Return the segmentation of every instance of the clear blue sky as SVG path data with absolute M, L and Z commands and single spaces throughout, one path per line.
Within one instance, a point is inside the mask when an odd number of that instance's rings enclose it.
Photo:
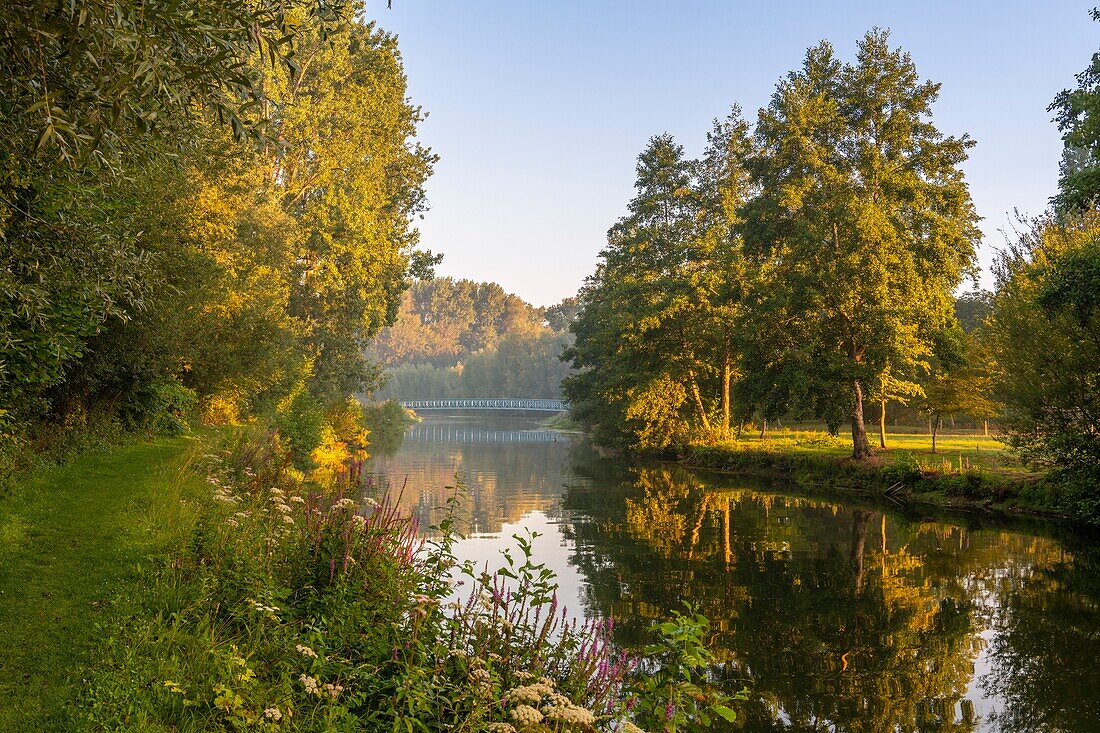
M 443 157 L 428 187 L 432 208 L 421 225 L 423 246 L 446 255 L 439 274 L 495 281 L 539 306 L 573 295 L 594 266 L 609 226 L 622 214 L 632 193 L 635 159 L 649 137 L 668 130 L 695 156 L 714 117 L 724 116 L 735 101 L 752 121 L 782 75 L 799 65 L 807 47 L 826 37 L 847 61 L 863 33 L 874 26 L 891 28 L 893 43 L 911 52 L 922 77 L 943 83 L 934 119 L 945 134 L 969 133 L 979 142 L 965 168 L 985 234 L 980 260 L 986 268 L 1014 209 L 1030 214 L 1040 213 L 1055 190 L 1061 142 L 1046 108 L 1057 91 L 1071 85 L 1100 44 L 1100 25 L 1088 18 L 1089 1 L 916 1 L 842 2 L 707 0 L 394 0 L 390 11 L 383 0 L 368 0 L 368 15 L 399 36 L 413 99 L 430 113 L 420 137 Z

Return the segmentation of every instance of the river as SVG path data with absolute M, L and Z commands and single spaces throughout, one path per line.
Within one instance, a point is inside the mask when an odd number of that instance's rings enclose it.
M 1100 542 L 1056 525 L 969 515 L 932 514 L 889 504 L 808 493 L 791 486 L 599 458 L 580 437 L 541 429 L 536 419 L 470 414 L 429 418 L 409 429 L 400 445 L 371 459 L 373 492 L 388 491 L 427 526 L 439 521 L 458 478 L 466 486 L 458 518 L 466 538 L 457 544 L 458 557 L 496 567 L 513 534 L 535 530 L 534 557 L 558 573 L 560 599 L 572 615 L 615 618 L 615 642 L 634 650 L 644 643 L 649 625 L 690 601 L 711 620 L 711 645 L 722 662 L 719 683 L 733 691 L 749 686 L 751 701 L 740 704 L 736 729 L 750 731 L 1045 731 L 1100 732 Z

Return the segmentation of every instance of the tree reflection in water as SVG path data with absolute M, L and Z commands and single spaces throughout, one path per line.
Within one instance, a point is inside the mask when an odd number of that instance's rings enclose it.
M 1081 573 L 1082 562 L 1051 539 L 890 515 L 872 507 L 847 508 L 827 500 L 773 493 L 666 467 L 635 469 L 615 503 L 595 489 L 567 491 L 566 507 L 576 514 L 574 561 L 585 575 L 590 613 L 616 616 L 619 642 L 640 649 L 650 623 L 690 600 L 712 619 L 721 664 L 714 676 L 732 691 L 746 684 L 757 694 L 735 727 L 763 731 L 855 731 L 1100 730 L 1095 701 L 1086 683 L 1072 682 L 1052 696 L 1036 684 L 1045 671 L 1052 686 L 1075 671 L 1095 687 L 1098 672 L 1077 651 L 1097 651 L 1096 573 Z M 1065 637 L 1050 645 L 1040 629 L 1057 626 Z M 1001 631 L 985 651 L 982 631 L 991 624 Z M 1083 591 L 1062 596 L 1058 587 L 1068 581 Z M 1062 599 L 1055 608 L 1048 598 L 1056 591 Z
M 402 495 L 401 506 L 419 515 L 425 527 L 437 520 L 457 472 L 470 487 L 459 524 L 485 540 L 470 540 L 462 547 L 485 561 L 508 532 L 536 527 L 549 534 L 540 546 L 563 574 L 565 596 L 582 598 L 586 615 L 615 616 L 617 642 L 637 650 L 646 642 L 648 626 L 689 600 L 712 620 L 713 644 L 720 660 L 713 678 L 732 692 L 748 684 L 754 698 L 742 706 L 735 729 L 754 731 L 997 731 L 1100 731 L 1100 567 L 1096 538 L 1079 537 L 1043 524 L 1007 523 L 962 516 L 932 519 L 886 506 L 664 467 L 632 467 L 592 458 L 582 444 L 540 436 L 537 420 L 450 418 L 429 420 L 392 455 L 379 455 L 373 479 Z

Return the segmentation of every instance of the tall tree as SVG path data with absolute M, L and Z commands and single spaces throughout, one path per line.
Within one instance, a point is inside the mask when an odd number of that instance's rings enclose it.
M 611 228 L 595 274 L 588 278 L 579 295 L 583 310 L 571 327 L 577 338 L 565 355 L 579 372 L 564 382 L 565 393 L 577 417 L 595 427 L 599 441 L 644 447 L 663 447 L 672 438 L 682 410 L 692 410 L 708 431 L 707 411 L 698 388 L 698 366 L 692 355 L 688 319 L 669 317 L 687 304 L 680 290 L 671 286 L 688 264 L 694 225 L 695 196 L 692 187 L 692 163 L 669 134 L 654 136 L 637 159 L 635 197 L 629 202 L 628 213 Z M 656 437 L 640 442 L 639 435 Z
M 1060 167 L 1059 192 L 1053 198 L 1054 205 L 1062 211 L 1072 212 L 1095 206 L 1100 195 L 1100 51 L 1093 54 L 1089 66 L 1076 76 L 1077 87 L 1061 91 L 1047 109 L 1055 114 L 1054 120 L 1063 134 L 1064 150 Z M 1089 13 L 1094 21 L 1100 20 L 1100 9 L 1093 8 Z
M 1004 424 L 1012 444 L 1031 460 L 1052 466 L 1061 486 L 1056 500 L 1067 510 L 1091 521 L 1097 521 L 1100 478 L 1100 237 L 1100 213 L 1093 211 L 1075 217 L 1048 216 L 1039 220 L 1003 253 L 996 265 L 997 286 L 993 313 L 985 326 L 984 340 L 997 356 L 998 389 L 1005 404 Z
M 755 136 L 760 152 L 750 168 L 761 193 L 744 209 L 746 248 L 768 274 L 770 294 L 761 301 L 794 337 L 794 346 L 768 356 L 814 389 L 809 409 L 836 427 L 846 414 L 851 426 L 854 459 L 871 456 L 863 415 L 864 389 L 893 364 L 929 356 L 934 332 L 952 323 L 952 291 L 973 266 L 977 217 L 960 167 L 973 143 L 968 137 L 945 137 L 929 120 L 940 85 L 921 81 L 909 54 L 889 48 L 887 31 L 872 30 L 861 40 L 854 65 L 840 62 L 827 42 L 810 49 L 800 71 L 790 73 L 778 86 L 769 106 L 760 113 Z

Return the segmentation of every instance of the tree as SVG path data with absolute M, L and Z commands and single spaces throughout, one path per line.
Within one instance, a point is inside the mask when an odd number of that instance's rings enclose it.
M 1077 88 L 1064 90 L 1057 95 L 1047 110 L 1055 113 L 1054 120 L 1063 134 L 1064 150 L 1060 168 L 1059 192 L 1051 199 L 1057 209 L 1067 212 L 1079 211 L 1094 206 L 1100 191 L 1100 81 L 1100 52 L 1093 54 L 1089 67 L 1076 76 Z M 1094 21 L 1100 20 L 1100 9 L 1093 8 L 1089 13 Z
M 1100 214 L 1094 211 L 1062 218 L 1050 214 L 1037 220 L 1002 255 L 995 266 L 997 285 L 992 314 L 987 323 L 985 339 L 998 358 L 997 387 L 1005 406 L 1004 423 L 1011 443 L 1029 459 L 1055 467 L 1053 482 L 1062 485 L 1061 498 L 1066 510 L 1087 518 L 1096 518 L 1100 476 L 1100 294 Z
M 989 397 L 992 382 L 988 376 L 974 369 L 962 369 L 934 376 L 923 388 L 924 396 L 921 401 L 921 411 L 932 419 L 932 453 L 937 453 L 937 437 L 942 424 L 943 417 L 956 413 L 963 413 L 979 419 L 991 417 L 997 413 L 996 405 Z
M 827 42 L 810 49 L 801 69 L 780 82 L 768 108 L 761 111 L 755 134 L 759 153 L 750 168 L 760 194 L 744 208 L 746 249 L 764 273 L 767 294 L 757 303 L 793 337 L 793 346 L 766 354 L 766 360 L 788 374 L 784 382 L 802 381 L 812 396 L 803 408 L 837 426 L 845 413 L 851 425 L 854 459 L 871 456 L 863 415 L 864 389 L 892 366 L 911 360 L 922 364 L 930 354 L 933 333 L 952 322 L 952 291 L 973 266 L 977 219 L 960 166 L 973 142 L 967 137 L 945 137 L 929 120 L 940 85 L 920 81 L 910 55 L 890 48 L 886 31 L 872 30 L 861 40 L 854 65 L 840 62 Z
M 660 412 L 662 422 L 686 409 L 693 409 L 708 430 L 706 410 L 698 389 L 697 372 L 683 318 L 672 319 L 672 314 L 690 304 L 670 286 L 687 264 L 693 223 L 692 165 L 670 134 L 653 137 L 639 156 L 636 171 L 635 196 L 628 205 L 628 213 L 611 227 L 595 273 L 587 279 L 579 295 L 583 310 L 571 327 L 577 338 L 566 354 L 578 373 L 565 380 L 564 390 L 577 417 L 595 428 L 598 440 L 623 446 L 664 448 L 677 430 L 650 431 L 647 422 L 652 412 L 635 403 L 650 399 L 670 380 L 684 388 L 665 394 Z M 638 435 L 660 435 L 656 443 L 638 443 Z

